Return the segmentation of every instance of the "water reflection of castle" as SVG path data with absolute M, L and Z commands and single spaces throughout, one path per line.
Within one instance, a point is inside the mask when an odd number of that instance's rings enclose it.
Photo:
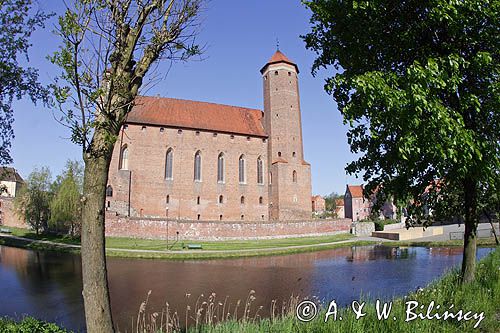
M 381 245 L 376 245 L 372 247 L 363 246 L 361 247 L 351 247 L 351 253 L 346 257 L 347 261 L 353 262 L 358 261 L 369 261 L 383 259 L 406 259 L 411 258 L 416 256 L 416 252 L 411 250 L 407 247 L 393 247 Z

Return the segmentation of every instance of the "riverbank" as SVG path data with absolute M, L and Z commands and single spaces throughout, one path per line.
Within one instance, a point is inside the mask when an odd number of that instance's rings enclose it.
M 298 299 L 290 304 L 281 313 L 281 306 L 277 308 L 278 315 L 264 320 L 257 316 L 246 316 L 237 321 L 230 321 L 205 326 L 201 320 L 199 324 L 186 332 L 216 332 L 220 333 L 239 332 L 297 332 L 301 333 L 324 332 L 409 332 L 485 332 L 489 333 L 498 332 L 500 327 L 500 248 L 498 247 L 478 262 L 475 282 L 460 286 L 457 268 L 418 291 L 392 301 L 390 313 L 387 319 L 378 320 L 374 301 L 368 301 L 362 310 L 366 315 L 356 320 L 351 308 L 338 308 L 336 320 L 332 314 L 325 323 L 326 309 L 321 307 L 319 313 L 311 322 L 300 322 L 295 317 L 295 305 Z M 12 333 L 37 331 L 49 333 L 60 333 L 67 332 L 54 325 L 38 321 L 28 317 L 16 322 L 8 318 L 0 318 L 0 332 Z M 148 329 L 143 326 L 125 328 L 129 330 L 150 333 L 167 332 L 159 328 L 159 319 L 149 313 L 141 310 L 138 318 L 141 325 L 149 325 Z M 406 305 L 415 302 L 424 307 L 417 307 L 409 312 L 422 314 L 423 318 L 408 317 Z M 436 314 L 444 315 L 445 310 L 458 316 L 461 310 L 462 320 L 452 319 L 436 318 Z M 434 308 L 426 314 L 427 310 L 434 301 Z M 168 332 L 180 332 L 171 328 Z M 152 318 L 156 318 L 156 324 L 151 322 Z
M 364 308 L 366 315 L 357 320 L 351 308 L 340 308 L 337 314 L 337 321 L 332 314 L 325 323 L 326 309 L 322 309 L 316 318 L 306 323 L 297 320 L 294 313 L 290 312 L 283 318 L 275 320 L 266 319 L 252 322 L 225 322 L 214 327 L 206 326 L 196 332 L 300 332 L 304 333 L 315 332 L 409 332 L 492 332 L 500 332 L 500 248 L 499 247 L 478 263 L 475 281 L 469 284 L 460 285 L 458 270 L 453 270 L 442 278 L 419 291 L 397 299 L 392 302 L 392 309 L 387 319 L 377 320 L 376 307 L 373 302 L 367 302 Z M 436 314 L 442 314 L 446 311 L 456 314 L 462 309 L 462 320 L 437 318 Z M 408 313 L 408 307 L 418 303 L 418 307 Z M 432 315 L 426 315 L 432 301 L 435 307 L 429 311 Z M 420 314 L 423 318 L 414 318 L 413 313 Z M 469 315 L 464 315 L 469 311 Z
M 422 246 L 426 247 L 449 246 L 462 246 L 463 242 L 459 240 L 437 241 L 391 241 L 383 239 L 377 239 L 370 237 L 357 237 L 350 234 L 338 234 L 325 236 L 258 240 L 192 241 L 187 240 L 167 243 L 163 240 L 154 240 L 130 238 L 106 237 L 106 256 L 129 258 L 184 260 L 197 259 L 215 259 L 292 254 L 332 249 L 341 247 L 358 246 L 378 244 L 383 242 L 393 246 Z M 10 228 L 11 234 L 0 234 L 0 245 L 10 246 L 37 250 L 80 253 L 80 239 L 64 235 L 37 235 L 28 229 Z M 495 246 L 494 238 L 478 239 L 478 246 Z M 188 249 L 187 244 L 196 244 L 201 249 Z

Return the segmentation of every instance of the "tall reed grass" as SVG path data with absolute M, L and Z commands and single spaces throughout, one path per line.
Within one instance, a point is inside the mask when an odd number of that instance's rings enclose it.
M 337 318 L 343 317 L 335 321 L 331 318 L 325 322 L 326 309 L 322 308 L 315 319 L 307 323 L 300 322 L 295 317 L 295 310 L 300 298 L 293 296 L 286 302 L 279 304 L 274 300 L 270 306 L 269 313 L 262 313 L 262 307 L 255 308 L 255 292 L 251 291 L 245 301 L 237 301 L 233 306 L 227 298 L 219 299 L 214 293 L 207 296 L 201 295 L 196 299 L 193 309 L 188 306 L 184 317 L 180 318 L 168 305 L 160 312 L 149 312 L 147 306 L 149 296 L 141 305 L 134 330 L 137 333 L 203 332 L 225 333 L 296 332 L 313 333 L 350 332 L 354 333 L 369 332 L 430 332 L 434 333 L 441 332 L 449 333 L 462 332 L 483 332 L 500 333 L 500 249 L 499 247 L 478 263 L 475 282 L 463 285 L 459 283 L 459 274 L 457 270 L 451 271 L 441 279 L 432 283 L 428 286 L 404 297 L 393 300 L 390 317 L 386 320 L 377 320 L 375 304 L 369 300 L 365 306 L 366 316 L 357 320 L 349 307 L 339 309 Z M 414 300 L 423 305 L 427 306 L 433 301 L 444 309 L 448 309 L 453 303 L 453 309 L 476 312 L 484 312 L 484 317 L 478 328 L 472 328 L 477 321 L 441 320 L 419 319 L 405 322 L 405 301 Z

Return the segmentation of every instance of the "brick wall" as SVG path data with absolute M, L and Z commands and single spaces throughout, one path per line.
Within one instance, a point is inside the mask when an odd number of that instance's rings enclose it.
M 15 212 L 14 205 L 14 198 L 4 197 L 0 197 L 0 225 L 9 227 L 13 227 L 26 228 L 27 224 L 19 218 Z
M 169 239 L 175 239 L 177 230 L 179 234 L 179 240 L 202 240 L 247 239 L 268 239 L 290 237 L 315 236 L 350 232 L 351 221 L 347 219 L 302 221 L 279 222 L 271 221 L 234 221 L 193 221 L 169 220 L 154 218 L 131 218 L 116 216 L 108 213 L 106 217 L 106 236 L 158 239 L 167 239 L 167 226 Z

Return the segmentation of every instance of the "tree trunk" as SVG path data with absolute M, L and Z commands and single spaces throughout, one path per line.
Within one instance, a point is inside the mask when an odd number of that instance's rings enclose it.
M 114 332 L 110 303 L 107 275 L 105 251 L 105 190 L 108 178 L 108 171 L 112 153 L 112 145 L 98 156 L 84 156 L 85 166 L 82 213 L 81 248 L 82 266 L 83 294 L 87 332 L 92 333 Z M 98 136 L 97 132 L 94 139 Z
M 465 283 L 472 282 L 475 276 L 476 260 L 477 223 L 478 222 L 477 211 L 477 187 L 473 180 L 467 178 L 464 183 L 465 209 L 465 221 L 464 244 L 463 257 L 461 275 L 462 282 Z

